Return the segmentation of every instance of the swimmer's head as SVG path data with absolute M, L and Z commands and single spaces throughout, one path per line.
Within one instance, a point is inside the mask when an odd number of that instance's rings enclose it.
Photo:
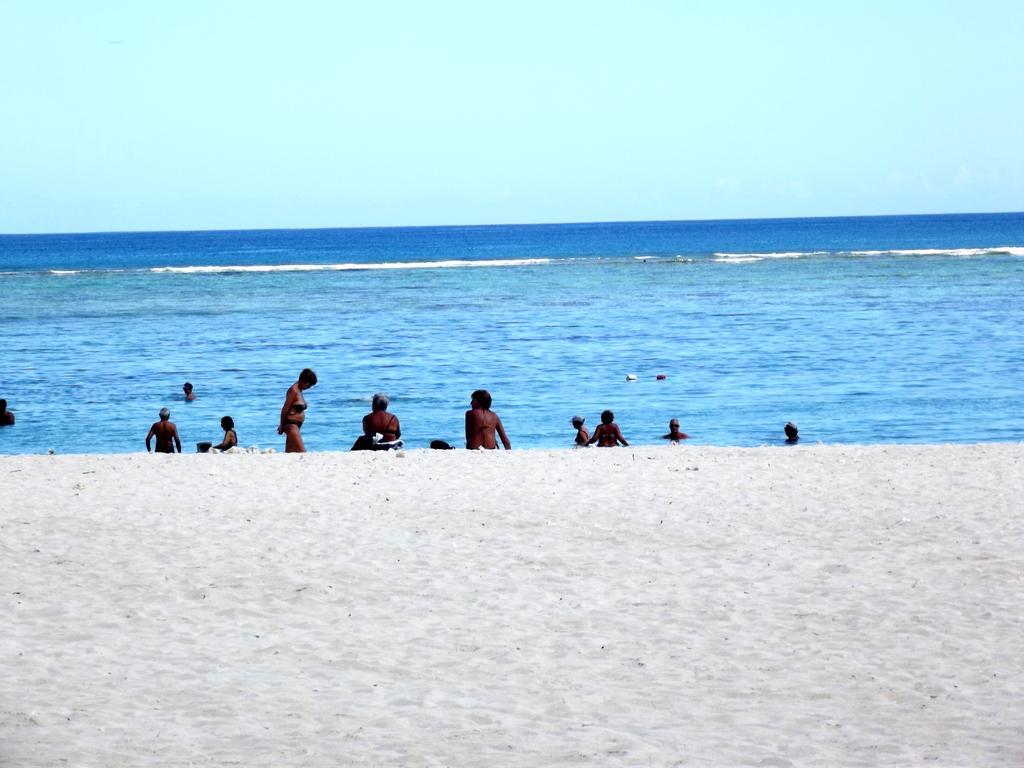
M 162 407 L 159 412 L 159 416 L 161 420 L 168 420 L 170 416 L 170 410 L 166 407 Z
M 603 424 L 609 424 L 613 422 L 615 418 L 614 413 L 610 410 L 606 410 L 601 413 L 601 420 Z

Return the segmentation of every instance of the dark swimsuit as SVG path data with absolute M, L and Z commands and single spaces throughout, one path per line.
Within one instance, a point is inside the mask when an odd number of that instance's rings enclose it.
M 401 445 L 400 436 L 401 438 L 400 428 L 392 427 L 398 419 L 393 413 L 388 422 L 387 426 L 381 434 L 381 438 L 380 442 L 374 442 L 374 433 L 366 433 L 357 438 L 351 450 L 355 451 L 360 450 L 385 450 L 399 447 Z M 366 429 L 365 422 L 364 420 L 364 429 Z
M 387 438 L 388 434 L 393 436 L 390 440 L 384 439 L 380 442 L 393 442 L 400 438 L 400 430 L 391 431 L 391 428 L 396 420 L 396 416 L 392 415 L 392 416 L 388 423 L 388 430 L 382 434 L 382 438 Z
M 219 447 L 217 446 L 218 450 L 227 450 L 238 445 L 237 433 L 232 429 L 227 432 L 224 440 Z M 232 441 L 228 444 L 229 439 Z M 227 436 L 230 435 L 230 438 Z
M 617 437 L 610 426 L 602 423 L 595 429 L 595 435 L 598 437 L 597 442 L 598 447 L 616 447 L 618 443 Z
M 292 414 L 302 413 L 308 408 L 308 404 L 304 402 L 295 402 L 291 407 L 289 413 Z M 286 418 L 284 422 L 285 425 L 292 425 L 297 426 L 300 430 L 303 422 L 291 420 Z

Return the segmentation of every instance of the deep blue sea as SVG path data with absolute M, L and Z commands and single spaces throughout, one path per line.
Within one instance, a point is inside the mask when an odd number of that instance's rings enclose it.
M 471 390 L 489 388 L 515 448 L 571 446 L 570 416 L 582 414 L 592 429 L 606 407 L 613 410 L 626 438 L 637 444 L 657 443 L 674 416 L 696 444 L 739 445 L 781 444 L 786 420 L 798 422 L 803 443 L 961 443 L 1024 440 L 1024 213 L 1006 214 L 497 226 L 0 236 L 0 392 L 17 416 L 16 426 L 0 429 L 0 453 L 117 453 L 144 450 L 144 436 L 162 406 L 169 406 L 189 452 L 199 440 L 220 440 L 219 418 L 233 416 L 242 446 L 284 447 L 275 429 L 284 393 L 303 367 L 314 368 L 321 383 L 306 394 L 310 408 L 303 434 L 309 450 L 349 449 L 374 391 L 389 393 L 408 447 L 424 447 L 435 437 L 460 445 Z M 180 385 L 192 381 L 198 399 L 184 403 Z

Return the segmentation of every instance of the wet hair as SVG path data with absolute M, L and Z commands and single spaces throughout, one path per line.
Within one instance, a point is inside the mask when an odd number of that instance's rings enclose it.
M 382 411 L 386 410 L 389 404 L 389 399 L 387 395 L 382 393 L 375 393 L 372 398 L 372 411 Z
M 792 439 L 798 436 L 798 429 L 796 425 L 792 422 L 787 422 L 784 427 L 784 431 L 788 439 Z
M 670 420 L 669 425 L 670 427 L 674 426 L 678 427 L 680 423 L 678 419 L 674 418 Z
M 159 412 L 159 416 L 161 420 L 165 420 L 169 419 L 170 415 L 170 410 L 166 407 L 162 407 Z
M 480 389 L 473 392 L 470 399 L 475 400 L 483 409 L 490 409 L 492 402 L 492 398 L 490 394 L 487 390 Z
M 189 392 L 193 390 L 193 385 L 189 382 L 185 382 L 183 385 L 183 390 L 187 392 Z
M 604 424 L 609 424 L 613 422 L 615 418 L 614 413 L 610 410 L 604 410 L 601 414 L 601 422 Z
M 7 409 L 7 403 L 6 399 L 0 399 L 0 413 L 5 412 Z
M 232 417 L 228 416 L 224 416 L 221 420 L 220 424 L 225 431 L 234 429 L 234 423 Z
M 301 372 L 298 378 L 299 382 L 307 384 L 311 387 L 317 384 L 318 379 L 314 371 L 309 368 L 304 368 Z

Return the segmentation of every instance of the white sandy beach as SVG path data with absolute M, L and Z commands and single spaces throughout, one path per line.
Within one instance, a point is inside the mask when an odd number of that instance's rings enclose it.
M 1024 758 L 1024 444 L 996 445 L 759 448 L 655 447 L 501 453 L 418 451 L 397 454 L 36 456 L 0 458 L 3 632 L 0 636 L 0 765 L 5 766 L 719 766 L 1021 766 Z

